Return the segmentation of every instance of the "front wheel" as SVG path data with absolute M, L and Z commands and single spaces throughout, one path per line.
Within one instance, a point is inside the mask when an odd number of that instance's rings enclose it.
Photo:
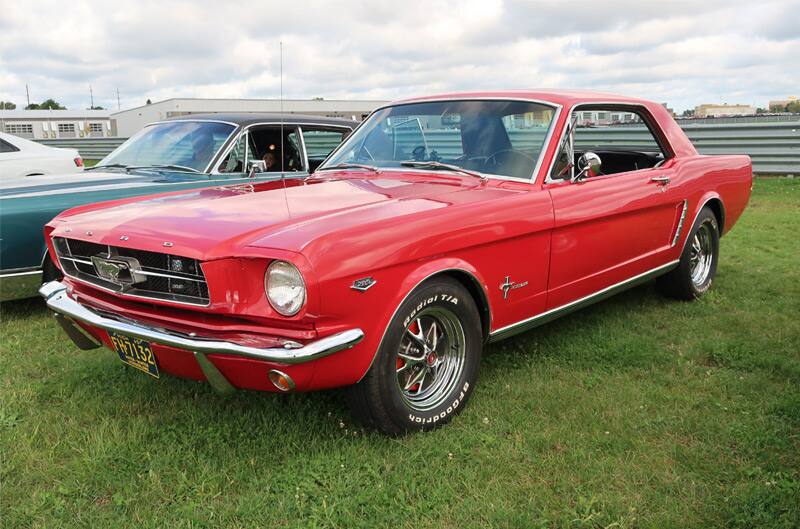
M 372 366 L 363 379 L 348 390 L 348 402 L 354 416 L 366 424 L 391 435 L 401 435 L 412 430 L 429 430 L 447 422 L 463 408 L 474 387 L 477 378 L 482 348 L 482 335 L 480 317 L 474 302 L 469 293 L 456 281 L 448 278 L 430 280 L 413 292 L 403 303 L 389 324 Z
M 667 296 L 683 300 L 693 300 L 705 294 L 711 286 L 716 273 L 719 255 L 719 227 L 715 216 L 709 207 L 705 207 L 700 213 L 689 235 L 677 267 L 667 274 L 658 278 L 657 285 L 660 291 Z

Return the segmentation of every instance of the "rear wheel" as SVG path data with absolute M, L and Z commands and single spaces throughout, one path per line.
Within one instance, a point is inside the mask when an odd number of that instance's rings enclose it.
M 706 207 L 700 213 L 689 235 L 677 267 L 667 274 L 658 278 L 657 285 L 660 291 L 667 296 L 683 300 L 693 300 L 705 294 L 711 286 L 716 273 L 719 255 L 719 227 L 715 216 L 711 209 Z
M 433 279 L 419 288 L 405 300 L 390 323 L 372 366 L 363 379 L 348 390 L 348 402 L 354 416 L 363 422 L 391 435 L 399 435 L 414 430 L 429 430 L 447 422 L 463 408 L 476 383 L 482 347 L 482 333 L 478 311 L 470 295 L 458 282 L 448 278 Z

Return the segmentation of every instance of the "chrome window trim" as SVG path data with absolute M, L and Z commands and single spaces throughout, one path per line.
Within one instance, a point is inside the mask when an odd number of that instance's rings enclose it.
M 157 124 L 171 123 L 180 122 L 200 122 L 221 123 L 231 125 L 238 129 L 240 126 L 240 124 L 223 120 L 207 119 L 178 118 L 174 119 L 169 119 L 156 121 L 148 123 L 145 127 Z
M 321 167 L 327 160 L 352 133 L 361 125 L 362 122 L 352 128 L 341 126 L 333 126 L 330 128 L 342 129 L 348 132 L 343 132 L 344 137 L 331 152 L 328 153 L 318 167 Z M 306 162 L 307 173 L 311 174 L 307 151 L 303 135 L 303 125 L 298 127 L 300 132 L 300 141 L 301 141 Z M 317 126 L 320 130 L 324 130 L 330 127 L 324 126 Z
M 618 101 L 586 101 L 573 104 L 570 108 L 566 118 L 569 120 L 573 113 L 579 108 L 583 106 L 611 105 L 616 106 L 622 106 L 641 109 L 643 112 L 652 117 L 652 115 L 643 104 L 630 102 Z M 553 167 L 558 157 L 558 152 L 556 151 L 550 163 L 544 179 L 543 184 L 547 184 L 564 182 L 564 180 L 555 180 L 550 177 Z M 568 121 L 562 129 L 559 137 L 557 145 L 560 145 L 568 128 Z M 645 121 L 645 125 L 656 141 L 663 152 L 663 146 L 659 140 L 652 132 Z M 664 161 L 674 157 L 674 154 L 664 157 Z M 671 145 L 669 145 L 671 153 Z
M 303 134 L 303 130 L 302 126 L 298 126 L 297 129 L 299 137 L 300 147 L 302 152 L 301 155 L 301 161 L 305 170 L 305 173 L 310 173 L 310 166 L 308 162 L 308 157 L 304 139 Z
M 620 282 L 616 283 L 578 299 L 492 331 L 489 336 L 489 344 L 498 341 L 549 322 L 557 318 L 611 296 L 617 293 L 642 283 L 668 271 L 678 265 L 680 261 L 676 259 L 665 264 L 654 268 Z
M 562 105 L 549 101 L 531 98 L 515 97 L 468 97 L 446 97 L 391 103 L 377 107 L 351 132 L 350 136 L 354 135 L 359 128 L 370 119 L 373 114 L 383 109 L 409 105 L 437 102 L 460 101 L 502 101 L 523 102 L 539 104 L 553 108 L 555 111 L 542 144 L 543 148 L 538 157 L 530 178 L 515 177 L 485 173 L 479 173 L 491 179 L 520 182 L 533 185 L 538 180 L 537 176 L 542 165 L 543 159 L 562 109 Z M 343 146 L 346 140 L 340 143 L 325 159 L 319 168 L 323 170 L 329 158 L 333 157 Z M 396 168 L 380 167 L 382 171 Z M 397 168 L 403 171 L 410 168 Z
M 169 123 L 182 122 L 216 123 L 228 124 L 234 127 L 222 144 L 221 150 L 227 145 L 240 127 L 240 125 L 235 123 L 222 120 L 204 119 L 174 119 L 170 120 L 160 120 L 146 124 L 141 130 L 154 125 Z M 215 158 L 217 158 L 218 152 L 212 157 L 210 162 L 200 174 L 209 174 L 209 167 L 213 167 Z M 127 143 L 127 140 L 118 147 L 109 153 L 103 160 L 115 152 Z M 94 167 L 103 167 L 101 164 Z
M 223 155 L 217 156 L 216 162 L 220 162 L 226 157 L 232 149 L 234 145 L 240 138 L 244 134 L 248 132 L 250 128 L 261 126 L 279 126 L 283 125 L 285 128 L 292 127 L 299 131 L 302 126 L 314 127 L 319 125 L 308 122 L 293 122 L 290 124 L 279 122 L 268 121 L 250 124 L 240 128 L 239 132 L 233 140 L 229 142 L 225 148 L 221 149 Z M 218 170 L 219 163 L 212 162 L 211 167 L 210 175 L 219 175 L 240 174 L 238 173 L 220 173 Z M 325 125 L 326 128 L 342 129 L 344 131 L 352 131 L 355 129 L 342 125 Z M 303 146 L 303 156 L 306 156 L 304 144 Z M 306 163 L 306 171 L 298 173 L 302 174 L 308 172 Z M 243 174 L 247 174 L 246 170 Z

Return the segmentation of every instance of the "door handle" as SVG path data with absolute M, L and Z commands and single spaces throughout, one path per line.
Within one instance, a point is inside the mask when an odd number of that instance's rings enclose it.
M 664 185 L 670 183 L 671 179 L 667 176 L 659 176 L 655 177 L 651 177 L 649 182 L 659 183 L 657 184 Z

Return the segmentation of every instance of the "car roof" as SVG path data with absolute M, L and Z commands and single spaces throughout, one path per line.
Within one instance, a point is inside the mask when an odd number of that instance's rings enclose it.
M 628 97 L 615 94 L 585 90 L 551 89 L 523 89 L 519 90 L 506 90 L 461 92 L 447 93 L 429 96 L 406 99 L 390 103 L 392 104 L 455 99 L 506 99 L 535 100 L 567 107 L 580 103 L 588 104 L 597 103 L 631 104 L 635 105 L 652 106 L 654 102 L 642 99 Z
M 306 124 L 313 125 L 347 127 L 351 129 L 355 128 L 358 122 L 351 120 L 299 114 L 261 113 L 199 113 L 197 114 L 189 114 L 167 119 L 166 121 L 182 121 L 205 120 L 222 121 L 236 124 L 242 126 L 246 126 L 266 122 L 282 122 L 286 125 L 298 125 Z

